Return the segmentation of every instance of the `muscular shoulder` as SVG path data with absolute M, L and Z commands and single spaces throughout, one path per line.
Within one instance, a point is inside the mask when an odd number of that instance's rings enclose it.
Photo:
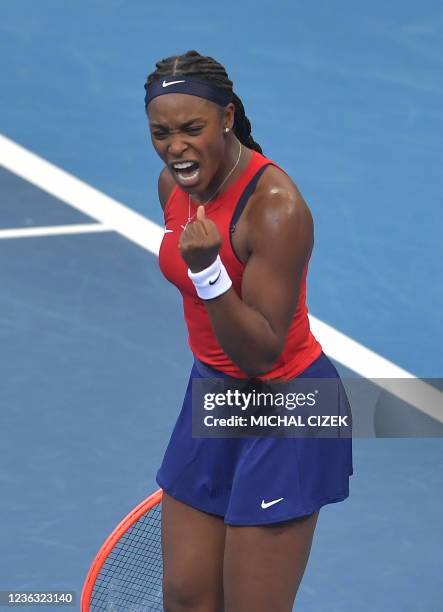
M 292 234 L 294 238 L 302 236 L 308 247 L 313 241 L 313 225 L 312 216 L 308 207 L 297 187 L 288 175 L 275 166 L 267 167 L 259 181 L 256 189 L 248 204 L 248 233 L 252 242 L 263 239 L 265 234 L 268 241 Z
M 166 165 L 160 173 L 158 181 L 158 194 L 160 203 L 163 210 L 169 197 L 175 185 L 175 181 Z

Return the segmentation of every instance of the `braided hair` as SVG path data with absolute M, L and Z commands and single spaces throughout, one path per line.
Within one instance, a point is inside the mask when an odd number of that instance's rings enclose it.
M 232 101 L 235 107 L 235 112 L 233 129 L 234 133 L 241 143 L 247 147 L 256 151 L 262 153 L 260 145 L 253 140 L 251 133 L 251 124 L 245 113 L 243 104 L 239 97 L 233 92 L 233 83 L 229 78 L 224 67 L 211 57 L 200 55 L 196 50 L 191 50 L 182 55 L 168 57 L 156 63 L 156 70 L 148 76 L 144 87 L 146 91 L 153 82 L 153 81 L 164 76 L 189 75 L 193 75 L 214 85 L 221 88 L 226 89 L 232 93 Z

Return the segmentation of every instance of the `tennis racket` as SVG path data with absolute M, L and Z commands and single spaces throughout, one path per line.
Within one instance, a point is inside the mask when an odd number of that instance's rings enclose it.
M 161 504 L 163 491 L 159 489 L 133 509 L 118 525 L 103 544 L 93 562 L 86 578 L 81 597 L 81 612 L 97 612 L 102 611 L 122 612 L 130 611 L 134 612 L 163 611 L 162 584 L 161 523 Z

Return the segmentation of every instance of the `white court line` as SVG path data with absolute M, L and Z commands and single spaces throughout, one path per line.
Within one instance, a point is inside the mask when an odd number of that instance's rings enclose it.
M 41 236 L 49 236 L 71 234 L 78 234 L 114 231 L 102 223 L 92 223 L 90 224 L 78 224 L 54 226 L 48 226 L 30 227 L 14 229 L 8 229 L 0 230 L 0 240 Z
M 0 134 L 0 164 L 12 172 L 87 215 L 101 222 L 110 230 L 114 230 L 136 244 L 157 255 L 163 234 L 163 228 L 127 207 L 39 157 Z M 349 369 L 368 379 L 416 378 L 413 374 L 405 370 L 313 316 L 309 315 L 313 332 L 321 343 L 326 354 Z M 443 406 L 443 394 L 433 387 L 422 381 L 416 381 L 422 392 L 421 397 L 426 397 L 426 405 L 414 398 L 402 398 L 402 392 L 395 389 L 389 391 L 423 412 L 443 423 L 443 409 L 436 406 Z
M 157 255 L 163 234 L 163 228 L 108 196 L 34 154 L 0 134 L 0 164 L 10 171 L 85 214 L 93 218 L 142 247 Z
M 425 414 L 443 423 L 443 393 L 431 385 L 415 377 L 412 373 L 405 370 L 313 316 L 309 315 L 311 329 L 314 335 L 320 342 L 325 353 L 357 374 L 367 379 L 375 379 L 374 383 Z M 415 379 L 413 384 L 402 383 L 397 379 Z

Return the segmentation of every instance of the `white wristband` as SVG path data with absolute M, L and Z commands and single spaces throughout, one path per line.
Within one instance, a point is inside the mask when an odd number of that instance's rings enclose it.
M 189 268 L 188 271 L 188 275 L 195 287 L 199 297 L 204 300 L 213 299 L 221 295 L 230 289 L 232 282 L 219 255 L 218 254 L 216 260 L 208 267 L 201 271 L 193 273 Z

